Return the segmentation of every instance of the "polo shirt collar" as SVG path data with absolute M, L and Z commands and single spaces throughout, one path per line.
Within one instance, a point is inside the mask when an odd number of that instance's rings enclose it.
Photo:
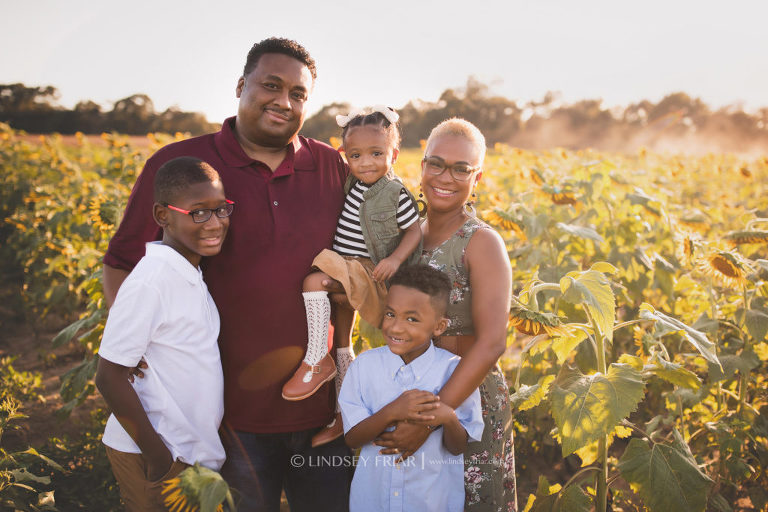
M 164 244 L 160 241 L 146 243 L 146 256 L 159 259 L 167 263 L 177 272 L 188 281 L 193 284 L 197 284 L 201 278 L 201 270 L 195 267 L 183 256 L 173 248 Z
M 420 378 L 426 374 L 432 365 L 435 358 L 436 350 L 431 340 L 429 346 L 425 352 L 406 366 L 401 357 L 393 353 L 387 349 L 388 356 L 386 360 L 390 375 L 394 376 L 401 368 L 410 367 L 415 377 Z
M 245 167 L 250 165 L 256 161 L 248 156 L 242 148 L 235 135 L 234 130 L 236 117 L 234 116 L 226 119 L 222 125 L 221 131 L 215 134 L 214 139 L 217 150 L 222 159 L 228 166 L 235 167 Z M 302 142 L 303 137 L 297 135 L 289 142 L 288 147 L 289 151 L 285 158 L 293 158 L 293 168 L 297 170 L 308 171 L 316 169 L 313 156 L 306 141 Z

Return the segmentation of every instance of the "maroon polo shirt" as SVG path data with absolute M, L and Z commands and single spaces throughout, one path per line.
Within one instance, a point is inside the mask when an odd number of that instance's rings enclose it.
M 225 422 L 237 430 L 258 433 L 295 431 L 323 425 L 331 418 L 333 401 L 327 385 L 309 399 L 292 402 L 281 397 L 282 386 L 294 372 L 303 357 L 307 339 L 306 317 L 302 297 L 302 281 L 309 272 L 313 258 L 324 248 L 330 248 L 344 198 L 343 187 L 348 171 L 338 152 L 318 141 L 299 136 L 289 145 L 286 157 L 273 173 L 265 164 L 247 156 L 234 136 L 234 117 L 226 120 L 220 132 L 171 144 L 158 151 L 147 161 L 131 193 L 123 219 L 104 256 L 104 264 L 130 271 L 145 253 L 144 242 L 161 239 L 161 231 L 152 219 L 153 182 L 156 171 L 165 162 L 178 156 L 194 156 L 211 164 L 221 176 L 227 197 L 236 203 L 228 232 L 220 254 L 203 260 L 204 277 L 221 316 L 220 348 L 225 382 Z

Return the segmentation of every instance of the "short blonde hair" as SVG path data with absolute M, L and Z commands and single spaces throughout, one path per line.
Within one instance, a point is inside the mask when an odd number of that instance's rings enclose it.
M 479 164 L 483 164 L 486 151 L 486 144 L 484 136 L 478 128 L 470 122 L 462 118 L 454 117 L 441 122 L 431 131 L 426 143 L 426 147 L 429 147 L 431 142 L 435 139 L 442 136 L 458 136 L 463 137 L 468 140 L 471 144 L 477 148 L 480 157 Z

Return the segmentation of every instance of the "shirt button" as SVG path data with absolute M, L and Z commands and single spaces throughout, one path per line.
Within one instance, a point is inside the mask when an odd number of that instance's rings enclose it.
M 398 495 L 399 497 L 399 492 L 395 491 L 394 491 L 393 495 L 397 497 Z
M 273 201 L 273 205 L 276 206 L 278 206 L 278 201 Z

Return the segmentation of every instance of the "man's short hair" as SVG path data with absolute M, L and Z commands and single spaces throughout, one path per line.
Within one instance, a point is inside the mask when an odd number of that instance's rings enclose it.
M 219 181 L 220 177 L 216 170 L 206 162 L 197 158 L 185 156 L 172 159 L 162 165 L 156 173 L 154 181 L 154 201 L 161 204 L 172 203 L 184 189 L 194 184 Z
M 430 143 L 436 138 L 447 135 L 464 137 L 476 148 L 480 155 L 479 164 L 482 165 L 486 151 L 486 141 L 481 131 L 473 124 L 465 119 L 454 117 L 443 121 L 433 128 L 426 142 L 426 147 L 429 147 Z
M 316 79 L 317 74 L 315 61 L 304 47 L 295 41 L 289 39 L 273 37 L 261 41 L 253 45 L 248 54 L 242 76 L 246 76 L 255 69 L 261 56 L 272 53 L 282 54 L 293 58 L 303 63 L 310 71 L 313 81 Z
M 452 287 L 451 279 L 443 272 L 425 264 L 415 264 L 400 267 L 390 280 L 390 286 L 398 285 L 417 290 L 430 296 L 434 308 L 441 315 L 445 315 L 448 307 L 450 294 Z

